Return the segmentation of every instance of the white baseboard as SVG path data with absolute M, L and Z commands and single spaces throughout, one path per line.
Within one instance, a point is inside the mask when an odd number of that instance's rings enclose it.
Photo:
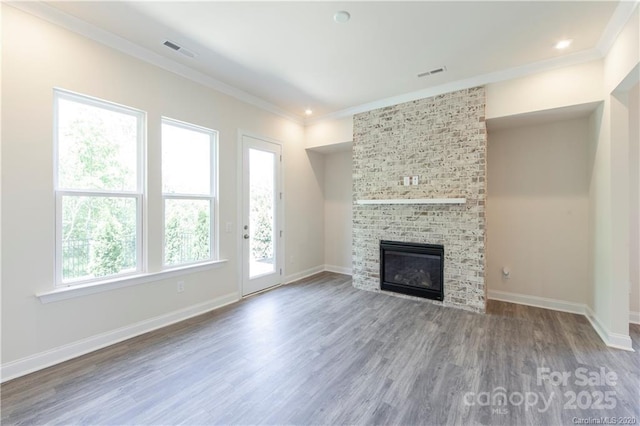
M 284 279 L 284 283 L 287 284 L 303 279 L 324 271 L 324 265 L 320 265 L 294 274 L 287 275 Z
M 352 268 L 349 268 L 333 265 L 324 264 L 324 271 L 332 272 L 342 274 L 348 275 L 352 275 Z
M 331 272 L 343 274 L 348 275 L 352 275 L 352 269 L 333 265 L 325 265 L 327 264 L 318 266 L 293 274 L 286 276 L 284 280 L 284 284 L 289 284 L 296 281 L 312 276 L 321 272 Z
M 607 346 L 619 349 L 621 349 L 633 352 L 632 343 L 630 336 L 609 331 L 607 327 L 602 322 L 595 314 L 591 308 L 587 307 L 587 311 L 586 316 L 594 329 Z
M 488 299 L 514 303 L 524 305 L 543 308 L 558 311 L 585 315 L 587 306 L 583 304 L 542 297 L 526 295 L 514 293 L 495 290 L 488 290 Z
M 1 365 L 0 370 L 0 382 L 4 382 L 51 366 L 77 357 L 128 339 L 190 318 L 222 307 L 240 300 L 239 294 L 233 293 L 203 303 L 146 320 L 124 327 L 94 336 Z M 633 351 L 630 336 L 611 332 L 603 325 L 590 308 L 585 305 L 552 299 L 493 290 L 488 290 L 488 299 L 502 301 L 585 315 L 595 330 L 607 346 L 625 350 Z M 351 275 L 351 270 L 331 265 L 321 265 L 286 277 L 285 282 L 288 283 L 312 276 L 320 272 L 327 271 Z M 630 312 L 630 322 L 640 324 L 640 312 Z
M 4 382 L 51 366 L 77 357 L 134 337 L 184 320 L 219 308 L 240 300 L 238 293 L 228 295 L 149 319 L 114 330 L 96 335 L 63 346 L 0 365 L 0 382 Z
M 488 299 L 501 301 L 565 312 L 584 315 L 589 321 L 592 327 L 607 346 L 614 348 L 630 351 L 634 351 L 632 347 L 632 342 L 630 336 L 609 331 L 591 309 L 585 304 L 570 302 L 554 299 L 520 294 L 493 290 L 488 290 Z M 631 316 L 638 313 L 630 313 L 630 322 L 633 322 Z

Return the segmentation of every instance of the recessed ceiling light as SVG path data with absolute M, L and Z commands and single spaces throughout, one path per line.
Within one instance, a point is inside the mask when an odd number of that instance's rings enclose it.
M 333 18 L 336 23 L 345 23 L 349 21 L 350 19 L 350 13 L 346 11 L 339 11 L 335 13 Z
M 305 115 L 310 115 L 314 112 L 311 109 L 307 108 L 306 110 L 305 108 L 305 112 L 304 110 Z
M 565 39 L 560 41 L 559 41 L 555 44 L 555 48 L 560 50 L 568 48 L 572 43 L 573 40 L 569 39 Z

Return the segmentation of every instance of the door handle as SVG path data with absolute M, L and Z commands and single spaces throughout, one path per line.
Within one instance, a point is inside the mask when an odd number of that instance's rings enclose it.
M 249 235 L 248 234 L 244 234 L 243 237 L 245 239 L 249 239 Z

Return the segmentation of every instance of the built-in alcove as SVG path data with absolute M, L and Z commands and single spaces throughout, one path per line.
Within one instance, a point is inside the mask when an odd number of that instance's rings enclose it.
M 488 134 L 487 177 L 487 283 L 489 298 L 517 301 L 521 297 L 552 299 L 570 305 L 588 303 L 590 295 L 589 242 L 589 193 L 590 147 L 593 137 L 589 119 L 597 110 L 598 102 L 577 106 L 502 118 L 487 121 Z

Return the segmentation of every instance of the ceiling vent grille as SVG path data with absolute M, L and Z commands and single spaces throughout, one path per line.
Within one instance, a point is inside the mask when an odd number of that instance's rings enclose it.
M 191 58 L 192 58 L 196 57 L 194 53 L 175 43 L 168 40 L 166 40 L 163 44 L 167 47 L 182 54 Z
M 444 72 L 447 70 L 446 66 L 445 66 L 438 68 L 418 74 L 417 77 L 422 77 L 429 76 L 440 73 Z

